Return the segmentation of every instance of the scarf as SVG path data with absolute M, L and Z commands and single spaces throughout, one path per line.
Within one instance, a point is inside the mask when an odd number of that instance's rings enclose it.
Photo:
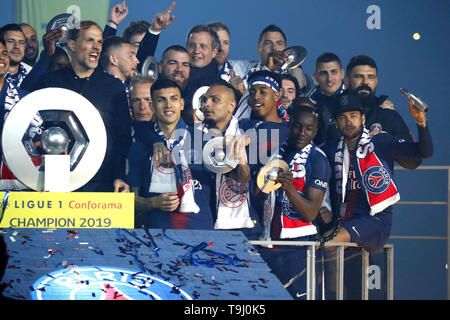
M 219 74 L 220 78 L 226 81 L 226 82 L 230 82 L 231 76 L 232 67 L 230 63 L 227 60 L 221 67 L 219 70 Z
M 173 168 L 163 168 L 159 163 L 155 163 L 154 158 L 150 159 L 152 164 L 150 171 L 151 180 L 149 188 L 149 192 L 154 193 L 173 192 L 177 192 L 180 199 L 180 205 L 177 211 L 181 213 L 197 213 L 201 210 L 196 203 L 194 197 L 193 179 L 185 157 L 183 148 L 187 133 L 187 128 L 183 120 L 180 119 L 174 134 L 181 134 L 173 139 L 166 139 L 165 135 L 156 122 L 153 125 L 153 130 L 171 153 L 171 159 L 176 161 Z M 149 147 L 153 149 L 153 144 L 155 140 L 146 135 L 143 139 Z M 138 136 L 144 136 L 144 133 Z
M 277 236 L 276 232 L 279 230 L 279 237 L 280 239 L 301 237 L 316 234 L 317 232 L 316 227 L 310 222 L 304 221 L 300 214 L 296 212 L 286 194 L 282 188 L 277 190 L 277 195 L 275 211 L 276 219 L 272 234 L 273 234 L 275 239 Z M 285 141 L 280 148 L 280 156 L 289 164 L 289 169 L 293 174 L 293 185 L 300 195 L 304 197 L 304 194 L 307 176 L 307 164 L 310 153 L 315 147 L 312 142 L 306 146 L 301 150 L 287 153 L 287 142 Z M 277 221 L 279 223 L 278 230 L 276 225 Z
M 214 229 L 228 229 L 253 228 L 254 224 L 250 217 L 249 202 L 249 188 L 248 184 L 242 184 L 237 182 L 223 174 L 217 173 L 215 176 L 216 206 L 217 218 L 215 222 Z M 224 136 L 236 136 L 241 135 L 238 120 L 233 115 L 226 130 Z M 202 131 L 208 134 L 208 126 L 203 125 Z
M 388 166 L 384 164 L 376 154 L 375 149 L 375 145 L 371 138 L 368 130 L 365 127 L 354 153 L 354 161 L 355 171 L 360 185 L 365 195 L 365 197 L 370 208 L 370 215 L 375 215 L 400 200 L 400 195 L 396 186 L 392 178 L 393 174 Z M 344 141 L 344 137 L 340 138 L 335 154 L 335 170 L 336 190 L 341 204 L 345 199 L 346 185 L 348 176 L 349 164 L 349 151 Z
M 5 75 L 5 79 L 11 82 L 14 86 L 19 87 L 21 87 L 20 86 L 25 78 L 28 74 L 31 69 L 31 67 L 27 65 L 26 66 L 22 63 L 20 63 L 19 66 L 18 73 L 14 75 L 14 76 L 8 73 Z
M 41 131 L 40 128 L 43 122 L 43 121 L 38 112 L 32 119 L 28 128 L 22 141 L 24 144 L 34 164 L 38 167 L 42 164 L 42 159 L 39 153 L 33 143 L 34 140 Z M 0 159 L 0 190 L 16 189 L 20 190 L 29 189 L 18 180 L 3 161 L 3 159 Z M 20 100 L 20 96 L 11 76 L 8 77 L 9 73 L 5 77 L 6 93 L 4 103 L 4 117 L 2 121 L 6 121 L 10 111 Z

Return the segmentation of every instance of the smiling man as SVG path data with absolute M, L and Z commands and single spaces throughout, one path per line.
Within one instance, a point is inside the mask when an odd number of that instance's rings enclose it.
M 30 25 L 25 23 L 21 23 L 20 25 L 25 37 L 26 41 L 25 53 L 24 55 L 23 62 L 33 67 L 36 63 L 37 58 L 39 53 L 39 40 L 37 36 L 37 34 L 33 27 Z
M 433 155 L 433 145 L 424 112 L 410 105 L 410 112 L 417 124 L 419 137 L 419 142 L 407 141 L 390 134 L 377 134 L 372 136 L 366 127 L 367 123 L 360 97 L 353 92 L 344 91 L 339 97 L 333 113 L 336 124 L 342 135 L 340 139 L 327 143 L 324 148 L 326 154 L 332 170 L 330 182 L 330 193 L 331 211 L 322 207 L 317 222 L 320 226 L 323 241 L 344 242 L 355 242 L 372 253 L 382 249 L 390 235 L 393 215 L 393 206 L 400 198 L 399 192 L 394 182 L 394 162 L 400 157 L 414 163 L 416 158 L 425 158 Z M 329 261 L 325 265 L 325 271 L 326 297 L 336 299 L 335 272 L 336 261 L 329 259 L 335 257 L 336 252 L 333 247 L 324 247 L 325 259 Z
M 136 226 L 140 227 L 182 229 L 212 229 L 212 216 L 209 207 L 209 198 L 199 197 L 194 191 L 194 183 L 190 169 L 191 165 L 184 157 L 184 147 L 190 142 L 186 125 L 181 117 L 184 104 L 179 86 L 170 79 L 160 78 L 151 87 L 152 108 L 154 115 L 154 122 L 140 122 L 135 125 L 136 139 L 131 148 L 129 154 L 130 171 L 128 175 L 128 183 L 135 194 Z
M 289 136 L 280 148 L 279 159 L 283 160 L 289 165 L 289 170 L 279 171 L 276 180 L 281 186 L 276 192 L 276 204 L 273 209 L 273 218 L 270 225 L 270 239 L 275 240 L 284 239 L 310 241 L 314 240 L 313 236 L 318 232 L 312 223 L 316 218 L 324 198 L 330 176 L 330 167 L 324 153 L 314 145 L 313 140 L 317 131 L 318 121 L 318 115 L 316 109 L 305 103 L 307 100 L 295 99 L 289 111 Z M 298 277 L 306 263 L 306 250 L 300 247 L 290 246 L 277 246 L 273 248 L 259 247 L 262 256 L 272 270 L 285 286 L 294 299 L 305 299 L 306 285 L 306 276 Z
M 122 82 L 118 79 L 107 74 L 101 68 L 97 68 L 99 64 L 99 60 L 103 42 L 102 31 L 96 23 L 91 21 L 80 21 L 80 29 L 71 29 L 68 36 L 67 49 L 71 59 L 71 64 L 62 69 L 45 74 L 34 89 L 57 87 L 68 89 L 76 92 L 84 96 L 99 110 L 106 128 L 107 140 L 107 148 L 104 160 L 100 169 L 91 181 L 78 191 L 92 192 L 96 191 L 100 192 L 121 191 L 128 189 L 122 183 L 125 179 L 125 160 L 131 141 L 131 121 L 127 98 Z

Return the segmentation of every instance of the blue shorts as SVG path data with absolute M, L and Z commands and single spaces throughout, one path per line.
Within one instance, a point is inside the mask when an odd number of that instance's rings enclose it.
M 392 213 L 381 212 L 373 216 L 367 215 L 359 215 L 351 216 L 348 220 L 343 221 L 342 226 L 350 235 L 351 239 L 351 242 L 355 242 L 370 252 L 373 252 L 383 248 L 390 235 L 392 220 Z

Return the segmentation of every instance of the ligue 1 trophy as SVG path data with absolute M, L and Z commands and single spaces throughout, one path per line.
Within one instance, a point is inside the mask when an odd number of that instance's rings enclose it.
M 407 91 L 406 89 L 400 88 L 400 91 L 405 97 L 408 101 L 409 104 L 412 105 L 416 108 L 426 113 L 426 112 L 430 110 L 430 107 L 418 97 Z
M 106 150 L 106 132 L 104 124 L 99 112 L 86 98 L 73 91 L 60 88 L 48 88 L 33 92 L 26 96 L 13 107 L 4 124 L 1 141 L 4 159 L 8 167 L 19 181 L 28 187 L 36 191 L 70 192 L 83 186 L 94 176 L 102 164 Z M 31 142 L 28 134 L 33 128 L 33 122 L 37 116 L 41 117 L 40 126 L 37 131 L 41 132 Z M 41 164 L 36 165 L 36 152 L 29 153 L 35 149 L 38 150 L 42 159 Z
M 287 54 L 287 60 L 284 62 L 279 63 L 276 65 L 278 70 L 282 72 L 293 69 L 298 67 L 303 63 L 306 58 L 307 54 L 307 50 L 304 47 L 300 46 L 293 46 L 287 48 L 283 50 L 283 53 Z

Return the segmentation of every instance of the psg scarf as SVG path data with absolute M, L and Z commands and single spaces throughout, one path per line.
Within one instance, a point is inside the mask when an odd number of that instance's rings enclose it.
M 354 153 L 354 165 L 359 184 L 364 192 L 368 204 L 370 208 L 370 215 L 375 215 L 400 200 L 400 195 L 396 186 L 392 178 L 393 175 L 389 167 L 385 165 L 377 155 L 375 151 L 375 145 L 371 138 L 368 130 L 365 127 Z M 335 168 L 336 190 L 340 198 L 340 202 L 344 202 L 349 166 L 349 152 L 342 136 L 335 151 Z
M 194 197 L 193 179 L 188 164 L 184 155 L 183 146 L 186 138 L 187 132 L 186 126 L 182 119 L 179 119 L 175 132 L 181 135 L 172 139 L 167 139 L 162 131 L 156 122 L 150 122 L 151 128 L 158 136 L 146 134 L 147 130 L 143 130 L 143 127 L 139 127 L 136 132 L 140 139 L 153 151 L 153 144 L 159 142 L 163 142 L 164 144 L 171 153 L 171 159 L 175 161 L 173 168 L 164 168 L 154 161 L 153 156 L 150 160 L 152 164 L 150 174 L 151 180 L 149 192 L 159 193 L 163 192 L 164 183 L 173 183 L 173 191 L 177 192 L 180 199 L 180 205 L 176 212 L 185 213 L 191 212 L 196 214 L 201 210 L 196 203 Z
M 305 221 L 299 213 L 294 208 L 283 189 L 277 189 L 277 197 L 274 218 L 272 225 L 272 239 L 280 238 L 280 239 L 301 237 L 316 234 L 317 232 L 316 227 L 309 222 Z M 287 154 L 285 151 L 287 146 L 287 142 L 284 142 L 280 149 L 280 156 L 288 163 L 290 171 L 293 173 L 293 185 L 299 194 L 304 197 L 305 188 L 307 176 L 306 174 L 307 168 L 307 163 L 311 152 L 315 147 L 313 143 L 310 143 L 301 150 Z

